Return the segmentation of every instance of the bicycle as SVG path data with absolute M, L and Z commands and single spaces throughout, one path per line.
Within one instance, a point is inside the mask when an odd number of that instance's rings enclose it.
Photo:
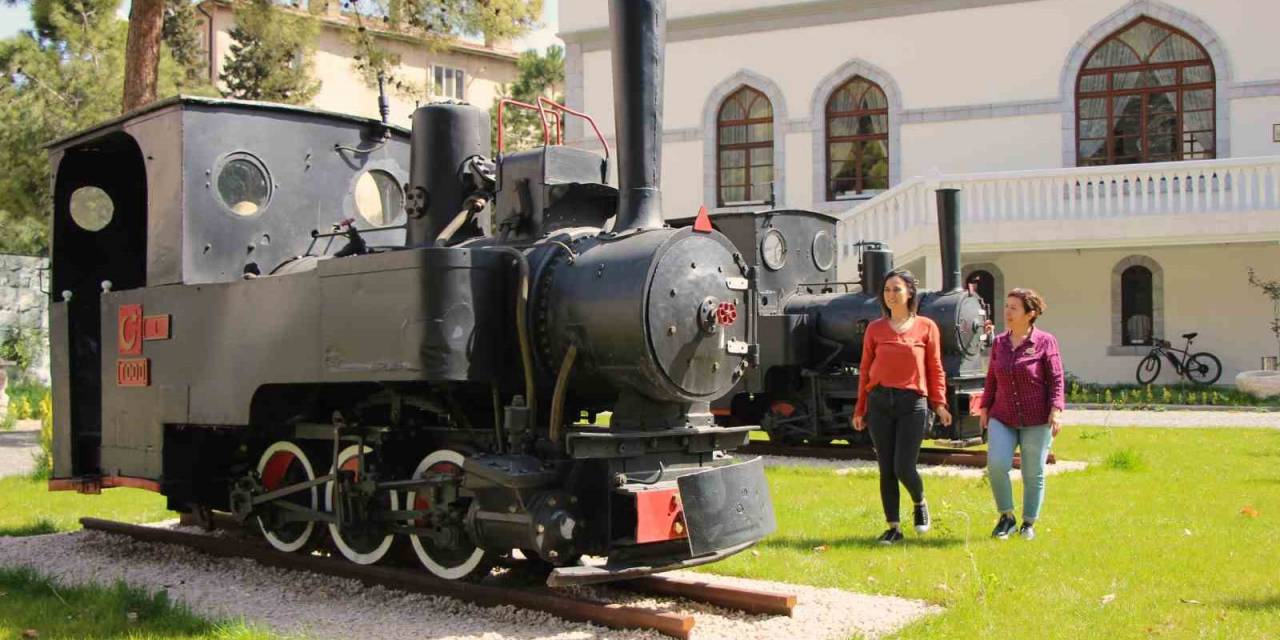
M 1167 359 L 1177 374 L 1195 384 L 1207 386 L 1216 382 L 1222 374 L 1222 366 L 1218 357 L 1208 352 L 1190 353 L 1191 343 L 1199 333 L 1193 332 L 1181 335 L 1187 341 L 1184 349 L 1175 349 L 1168 340 L 1153 339 L 1154 347 L 1138 365 L 1136 375 L 1139 385 L 1148 385 L 1160 375 L 1162 364 L 1161 356 Z M 1182 353 L 1181 362 L 1173 353 Z

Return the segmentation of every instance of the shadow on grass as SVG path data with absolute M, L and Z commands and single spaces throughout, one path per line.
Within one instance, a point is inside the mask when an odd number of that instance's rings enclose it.
M 1247 598 L 1242 598 L 1224 601 L 1224 605 L 1230 608 L 1247 611 L 1262 611 L 1273 610 L 1280 611 L 1280 595 L 1271 595 L 1271 596 Z
M 32 523 L 27 523 L 19 525 L 7 527 L 0 527 L 0 536 L 23 537 L 49 534 L 58 532 L 56 525 L 50 521 L 42 518 Z
M 834 538 L 789 538 L 764 540 L 759 546 L 767 548 L 812 551 L 817 547 L 826 546 L 833 549 L 844 548 L 883 548 L 887 546 L 926 547 L 927 548 L 949 548 L 964 544 L 963 538 L 956 537 L 930 536 L 926 537 L 914 536 L 908 533 L 902 542 L 892 545 L 882 545 L 877 539 L 876 534 L 869 534 L 865 536 L 850 536 Z

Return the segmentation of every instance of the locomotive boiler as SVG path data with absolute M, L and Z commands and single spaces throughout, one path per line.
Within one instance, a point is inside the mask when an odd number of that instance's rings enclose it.
M 836 276 L 836 219 L 823 213 L 795 210 L 724 214 L 712 218 L 716 227 L 732 239 L 753 269 L 755 306 L 759 315 L 760 366 L 750 371 L 730 393 L 712 404 L 722 424 L 760 424 L 772 440 L 788 444 L 826 444 L 838 439 L 860 444 L 869 442 L 868 433 L 854 431 L 850 423 L 858 395 L 858 369 L 866 325 L 883 314 L 878 299 L 884 276 L 894 269 L 893 252 L 883 243 L 863 238 L 851 243 L 860 250 L 858 281 L 842 282 Z M 955 189 L 938 191 L 938 216 L 943 270 L 940 290 L 920 290 L 919 314 L 934 321 L 941 331 L 943 367 L 947 376 L 947 399 L 954 421 L 949 427 L 931 419 L 927 437 L 965 444 L 981 442 L 984 436 L 975 412 L 985 377 L 985 352 L 989 345 L 985 325 L 990 312 L 978 294 L 960 287 L 959 226 Z
M 776 527 L 760 460 L 738 461 L 725 452 L 745 443 L 749 427 L 716 426 L 708 404 L 740 381 L 757 353 L 747 272 L 732 243 L 705 221 L 684 229 L 664 225 L 659 181 L 665 5 L 659 0 L 612 0 L 619 186 L 608 185 L 605 155 L 553 145 L 489 159 L 489 114 L 468 104 L 432 104 L 415 111 L 410 133 L 379 122 L 272 105 L 179 98 L 53 144 L 56 185 L 51 321 L 55 411 L 54 490 L 136 485 L 166 494 L 170 508 L 202 514 L 219 509 L 258 526 L 274 548 L 293 553 L 327 542 L 350 561 L 369 565 L 405 544 L 429 572 L 445 580 L 478 577 L 513 549 L 548 566 L 552 585 L 610 580 L 711 562 L 740 552 Z

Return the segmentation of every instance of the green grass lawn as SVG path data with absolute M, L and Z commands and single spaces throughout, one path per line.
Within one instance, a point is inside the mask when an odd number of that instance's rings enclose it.
M 183 606 L 170 602 L 164 594 L 150 594 L 119 584 L 111 588 L 83 588 L 58 585 L 27 570 L 0 569 L 0 639 L 36 637 L 42 640 L 61 638 L 77 640 L 127 638 L 131 640 L 189 639 L 200 638 L 211 640 L 251 640 L 273 638 L 241 623 L 212 623 L 196 616 Z
M 33 535 L 80 529 L 79 518 L 88 516 L 130 522 L 151 522 L 177 516 L 165 508 L 166 499 L 157 494 L 137 489 L 119 488 L 105 490 L 101 495 L 83 495 L 70 491 L 49 492 L 45 481 L 34 480 L 24 477 L 11 476 L 0 479 L 0 535 Z
M 121 584 L 111 588 L 85 588 L 60 586 L 23 569 L 0 568 L 0 640 L 23 638 L 26 630 L 34 630 L 40 639 L 58 638 L 77 639 L 127 638 L 134 640 L 181 638 L 213 640 L 244 640 L 275 637 L 238 623 L 217 623 L 197 617 L 184 607 L 173 604 L 162 594 L 148 594 Z M 47 492 L 47 482 L 21 477 L 0 478 L 0 536 L 24 536 L 78 530 L 80 517 L 90 516 L 136 523 L 162 520 L 177 515 L 165 509 L 165 497 L 139 489 L 109 489 L 98 495 L 82 495 L 71 492 Z
M 780 531 L 753 550 L 704 569 L 720 573 L 923 599 L 947 607 L 943 613 L 918 622 L 899 633 L 900 638 L 1036 637 L 1055 638 L 1197 637 L 1260 638 L 1280 635 L 1280 431 L 1067 428 L 1054 447 L 1060 458 L 1093 462 L 1089 470 L 1050 477 L 1036 541 L 988 539 L 995 517 L 986 480 L 925 477 L 935 528 L 924 538 L 909 532 L 905 544 L 886 548 L 872 542 L 883 528 L 874 473 L 836 476 L 831 470 L 794 468 L 768 470 Z M 239 625 L 221 626 L 196 620 L 180 609 L 160 607 L 156 626 L 127 622 L 141 595 L 120 589 L 62 590 L 23 573 L 0 572 L 0 640 L 45 623 L 40 637 L 174 637 L 219 638 L 260 637 Z M 44 483 L 9 477 L 0 481 L 0 536 L 76 529 L 76 518 L 86 515 L 137 522 L 171 517 L 161 497 L 137 490 L 113 489 L 96 496 L 44 492 Z
M 899 638 L 1036 637 L 1040 638 L 1191 637 L 1260 638 L 1280 635 L 1280 430 L 1183 430 L 1067 428 L 1053 448 L 1060 458 L 1094 462 L 1089 470 L 1049 477 L 1038 539 L 997 541 L 988 537 L 996 515 L 986 479 L 924 478 L 934 518 L 934 530 L 922 538 L 909 531 L 904 544 L 885 548 L 871 542 L 883 529 L 875 474 L 836 475 L 830 470 L 790 468 L 769 470 L 780 531 L 749 552 L 707 569 L 713 572 L 923 599 L 946 607 L 946 612 L 909 626 Z M 1021 485 L 1014 483 L 1020 508 Z

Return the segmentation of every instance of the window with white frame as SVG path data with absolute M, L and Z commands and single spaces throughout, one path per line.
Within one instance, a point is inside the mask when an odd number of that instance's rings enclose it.
M 465 74 L 463 70 L 455 68 L 437 65 L 431 65 L 432 97 L 443 99 L 465 100 Z

